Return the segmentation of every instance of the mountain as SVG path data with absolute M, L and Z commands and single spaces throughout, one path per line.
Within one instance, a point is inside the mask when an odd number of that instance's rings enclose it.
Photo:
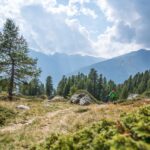
M 85 67 L 75 72 L 81 72 L 87 74 L 91 68 L 95 68 L 98 72 L 99 73 L 103 74 L 107 79 L 111 79 L 115 81 L 117 83 L 121 83 L 125 80 L 131 75 L 135 75 L 138 72 L 142 72 L 146 70 L 150 69 L 150 51 L 148 50 L 140 49 L 142 50 L 135 51 L 121 56 L 117 57 L 101 62 L 91 65 L 87 67 Z
M 45 82 L 46 77 L 49 75 L 51 75 L 52 76 L 54 85 L 56 86 L 58 82 L 59 82 L 63 75 L 66 75 L 70 73 L 76 71 L 74 70 L 79 70 L 79 69 L 84 67 L 87 66 L 94 64 L 103 60 L 105 59 L 103 58 L 93 57 L 89 56 L 73 55 L 69 55 L 60 53 L 56 53 L 52 55 L 48 55 L 38 52 L 32 50 L 31 49 L 30 54 L 33 58 L 37 58 L 38 60 L 38 67 L 40 67 L 42 71 L 40 78 L 42 82 Z

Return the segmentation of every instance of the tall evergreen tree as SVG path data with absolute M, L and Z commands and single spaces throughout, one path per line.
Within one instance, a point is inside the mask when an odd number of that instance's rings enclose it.
M 12 100 L 13 96 L 13 92 L 14 88 L 19 82 L 24 81 L 29 77 L 37 75 L 39 72 L 36 67 L 37 60 L 33 59 L 28 56 L 28 46 L 26 41 L 23 36 L 20 36 L 18 26 L 17 28 L 15 24 L 12 19 L 7 19 L 5 25 L 4 23 L 4 28 L 2 33 L 0 33 L 0 70 L 3 76 L 5 76 L 8 80 L 9 82 L 8 87 L 8 91 L 9 99 Z
M 124 85 L 123 89 L 120 95 L 121 100 L 122 99 L 126 99 L 128 96 L 128 89 L 126 85 Z
M 45 88 L 43 83 L 42 83 L 37 77 L 33 79 L 28 83 L 24 83 L 19 85 L 19 90 L 21 94 L 31 96 L 38 96 L 46 94 L 45 93 Z
M 57 94 L 63 96 L 64 94 L 63 93 L 65 86 L 67 82 L 67 80 L 66 76 L 63 76 L 61 80 L 58 85 L 57 90 Z
M 91 89 L 92 87 L 91 91 L 92 90 L 91 92 L 93 96 L 94 95 L 96 98 L 97 90 L 97 84 L 98 76 L 97 71 L 93 68 L 92 68 L 89 73 L 88 77 L 91 81 L 92 85 Z
M 97 88 L 97 97 L 98 99 L 102 99 L 104 97 L 103 92 L 104 92 L 103 83 L 103 79 L 102 74 L 100 74 L 98 79 Z
M 50 76 L 48 76 L 46 80 L 46 94 L 49 98 L 50 97 L 53 95 L 53 90 L 52 77 Z

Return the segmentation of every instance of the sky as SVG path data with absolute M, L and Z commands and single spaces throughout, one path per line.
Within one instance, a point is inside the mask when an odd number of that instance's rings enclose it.
M 14 20 L 17 26 L 19 26 L 21 34 L 26 38 L 30 48 L 37 51 L 48 54 L 60 53 L 73 54 L 90 55 L 92 56 L 109 58 L 127 53 L 132 51 L 137 50 L 142 48 L 149 49 L 150 45 L 150 21 L 149 17 L 150 13 L 150 0 L 0 0 L 0 32 L 3 28 L 3 25 L 7 18 L 10 18 Z

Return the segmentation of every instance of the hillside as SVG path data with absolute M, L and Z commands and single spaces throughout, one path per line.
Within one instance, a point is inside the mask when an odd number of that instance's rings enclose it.
M 70 74 L 68 73 L 74 72 L 74 71 L 84 67 L 101 61 L 105 59 L 101 58 L 88 56 L 74 55 L 70 55 L 58 53 L 56 53 L 52 55 L 48 55 L 41 53 L 33 51 L 31 51 L 30 54 L 32 57 L 37 58 L 38 58 L 38 65 L 41 69 L 42 71 L 40 79 L 44 82 L 45 82 L 46 77 L 49 75 L 51 75 L 53 79 L 54 85 L 55 85 L 59 82 L 63 75 Z
M 81 132 L 82 133 L 82 129 L 86 130 L 85 126 L 90 129 L 93 123 L 97 123 L 105 119 L 111 121 L 116 121 L 120 119 L 120 115 L 126 112 L 130 113 L 135 112 L 140 108 L 138 107 L 147 106 L 150 104 L 150 99 L 144 99 L 133 101 L 126 102 L 118 104 L 102 104 L 100 105 L 94 104 L 87 106 L 83 106 L 73 105 L 69 103 L 65 102 L 52 102 L 52 103 L 44 101 L 38 100 L 32 100 L 23 98 L 19 101 L 14 101 L 10 103 L 9 101 L 0 101 L 0 114 L 6 119 L 4 124 L 0 127 L 0 149 L 9 149 L 13 150 L 18 149 L 24 150 L 25 149 L 30 149 L 37 146 L 41 143 L 47 144 L 47 148 L 40 148 L 43 149 L 48 149 L 48 145 L 50 141 L 47 141 L 46 138 L 50 137 L 54 135 L 53 133 L 57 134 L 58 133 L 67 138 L 69 134 L 75 133 L 75 135 Z M 22 104 L 30 107 L 30 110 L 18 110 L 15 108 L 19 105 Z M 88 137 L 83 133 L 86 141 L 90 140 L 90 136 Z M 13 118 L 8 115 L 10 112 L 14 114 Z M 88 129 L 86 133 L 92 133 Z M 83 140 L 81 137 L 81 143 Z M 79 137 L 82 135 L 80 133 Z M 126 135 L 123 136 L 127 136 L 127 132 Z
M 142 72 L 146 70 L 150 69 L 150 51 L 142 49 L 141 50 L 135 51 L 121 56 L 117 57 L 101 62 L 91 65 L 87 67 L 85 67 L 76 71 L 77 74 L 77 72 L 81 72 L 87 74 L 90 70 L 91 68 L 95 68 L 98 72 L 99 73 L 103 74 L 107 79 L 111 79 L 115 81 L 117 83 L 121 83 L 125 80 L 131 75 L 135 75 L 138 72 Z

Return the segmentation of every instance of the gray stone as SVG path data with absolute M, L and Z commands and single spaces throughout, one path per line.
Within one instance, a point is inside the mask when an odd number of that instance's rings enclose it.
M 60 102 L 67 101 L 63 98 L 65 97 L 60 96 L 56 96 L 51 99 L 47 101 L 51 102 Z
M 19 105 L 15 107 L 18 109 L 27 110 L 31 109 L 30 108 L 30 107 L 23 105 Z
M 78 104 L 83 105 L 89 105 L 92 101 L 92 99 L 87 95 L 84 96 L 80 99 L 80 103 Z
M 131 100 L 135 99 L 138 95 L 139 94 L 130 94 L 127 99 L 130 100 Z
M 75 94 L 71 97 L 70 102 L 71 100 L 71 103 L 82 105 L 89 105 L 89 104 L 93 102 L 91 101 L 93 101 L 89 95 L 84 93 L 79 93 L 81 94 Z
M 73 96 L 72 94 L 71 101 L 71 102 L 75 104 L 79 103 L 80 99 L 79 94 L 74 94 Z

